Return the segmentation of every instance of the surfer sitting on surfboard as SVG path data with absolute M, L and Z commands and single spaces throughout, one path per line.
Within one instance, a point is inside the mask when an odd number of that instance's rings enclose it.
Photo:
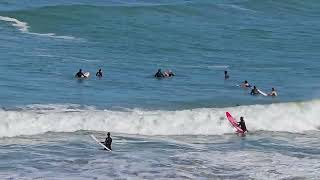
M 268 95 L 269 96 L 273 96 L 273 97 L 277 96 L 277 91 L 276 93 L 275 88 L 272 88 L 271 94 L 270 92 Z
M 78 73 L 76 73 L 75 77 L 79 78 L 84 77 L 86 76 L 82 73 L 82 68 L 81 70 L 80 68 Z
M 154 77 L 159 78 L 163 78 L 164 76 L 164 75 L 161 71 L 161 69 L 158 69 L 157 73 L 154 75 Z
M 171 77 L 176 75 L 170 70 L 165 71 L 163 74 L 165 77 Z
M 112 142 L 112 138 L 110 136 L 110 132 L 107 133 L 107 139 L 106 137 L 105 142 L 100 142 L 102 143 L 108 148 L 111 150 L 112 150 L 111 146 Z
M 245 80 L 244 83 L 241 84 L 241 87 L 251 87 L 251 85 L 247 82 L 249 81 Z
M 102 74 L 102 70 L 100 68 L 96 74 L 97 77 L 101 78 L 103 75 Z
M 250 93 L 250 95 L 258 95 L 259 93 L 257 88 L 255 87 L 257 86 L 254 86 Z
M 240 122 L 238 122 L 238 124 L 243 131 L 244 132 L 242 133 L 247 132 L 249 131 L 247 130 L 245 122 L 243 117 L 240 117 Z

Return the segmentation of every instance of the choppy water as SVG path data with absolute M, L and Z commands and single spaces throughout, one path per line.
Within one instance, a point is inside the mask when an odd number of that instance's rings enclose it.
M 320 90 L 319 80 L 320 2 L 311 0 L 269 1 L 234 0 L 204 1 L 190 0 L 115 1 L 86 0 L 56 1 L 21 0 L 21 1 L 0 1 L 0 107 L 0 156 L 0 179 L 31 179 L 35 178 L 54 179 L 167 179 L 171 178 L 184 179 L 319 179 L 319 122 Z M 244 116 L 250 133 L 244 138 L 236 136 L 224 116 L 227 110 L 237 118 Z M 249 91 L 235 86 L 245 80 L 267 92 L 274 86 L 280 95 L 276 98 L 248 96 Z M 114 151 L 110 153 L 100 151 L 98 145 L 87 136 L 94 133 L 102 139 L 106 136 L 104 131 L 111 131 L 114 139 Z M 173 70 L 177 74 L 174 78 L 158 80 L 151 77 L 158 68 Z M 75 80 L 73 76 L 79 68 L 91 72 L 91 78 L 84 80 Z M 104 77 L 98 80 L 94 75 L 98 68 L 103 68 Z M 223 80 L 223 70 L 229 70 L 230 80 Z

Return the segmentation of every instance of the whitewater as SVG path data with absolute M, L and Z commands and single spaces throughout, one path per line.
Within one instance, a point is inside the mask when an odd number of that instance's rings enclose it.
M 233 133 L 234 129 L 229 124 L 225 117 L 225 112 L 231 112 L 238 120 L 240 116 L 245 117 L 250 132 L 261 131 L 270 131 L 303 133 L 305 131 L 315 131 L 320 129 L 320 122 L 318 122 L 320 101 L 315 99 L 314 101 L 294 103 L 283 103 L 267 105 L 258 105 L 244 106 L 225 108 L 206 108 L 175 111 L 150 111 L 138 109 L 128 109 L 124 111 L 100 110 L 90 107 L 83 109 L 70 108 L 66 105 L 37 106 L 37 105 L 19 109 L 19 111 L 5 110 L 0 110 L 0 137 L 12 137 L 22 135 L 31 135 L 40 134 L 48 132 L 73 132 L 81 130 L 104 131 L 110 131 L 118 133 L 146 135 L 217 135 L 228 133 Z
M 33 0 L 0 1 L 0 179 L 158 179 L 280 179 L 320 179 L 320 150 L 319 146 L 320 126 L 320 93 L 319 72 L 320 44 L 319 1 L 283 1 L 227 0 L 187 0 L 114 0 L 110 1 L 96 0 L 43 1 Z M 245 136 L 238 135 L 225 117 L 227 111 L 238 120 L 243 116 L 249 131 Z M 237 87 L 245 80 L 268 94 L 274 87 L 278 93 L 278 97 L 250 96 L 251 89 Z M 93 135 L 103 142 L 109 131 L 112 138 L 112 152 L 105 152 L 89 135 Z M 154 74 L 160 67 L 162 71 L 173 70 L 175 77 L 155 80 Z M 77 79 L 73 76 L 80 69 L 91 74 L 89 78 Z M 103 78 L 94 77 L 98 69 L 102 69 Z M 224 71 L 228 71 L 230 79 L 224 79 Z

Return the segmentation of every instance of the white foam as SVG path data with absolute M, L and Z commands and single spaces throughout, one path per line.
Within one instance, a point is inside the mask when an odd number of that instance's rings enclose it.
M 196 134 L 205 134 L 203 135 L 216 134 L 233 133 L 234 131 L 225 117 L 225 112 L 228 111 L 238 120 L 240 116 L 244 116 L 249 130 L 253 132 L 258 130 L 271 131 L 300 132 L 311 130 L 318 130 L 320 123 L 318 119 L 320 113 L 319 109 L 320 103 L 319 99 L 314 101 L 295 103 L 288 103 L 265 105 L 258 105 L 223 108 L 204 108 L 188 110 L 174 111 L 148 111 L 136 109 L 124 111 L 98 110 L 92 107 L 88 107 L 84 109 L 76 106 L 67 107 L 62 105 L 36 106 L 33 108 L 28 107 L 17 111 L 0 111 L 0 137 L 9 137 L 21 135 L 30 135 L 48 132 L 48 131 L 59 132 L 71 132 L 79 130 L 88 130 L 107 131 L 131 134 L 156 135 L 173 135 Z
M 53 33 L 37 33 L 31 32 L 29 31 L 30 27 L 29 28 L 28 23 L 20 21 L 14 18 L 2 16 L 0 16 L 0 21 L 10 22 L 12 26 L 16 27 L 19 30 L 23 33 L 25 33 L 33 35 L 49 37 L 53 38 L 66 39 L 70 40 L 75 39 L 74 37 L 70 36 L 59 36 Z

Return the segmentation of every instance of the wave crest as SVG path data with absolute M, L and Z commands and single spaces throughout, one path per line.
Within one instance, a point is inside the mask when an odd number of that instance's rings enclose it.
M 66 39 L 71 40 L 75 39 L 74 37 L 70 36 L 59 36 L 54 33 L 38 33 L 30 32 L 29 30 L 30 28 L 26 22 L 20 21 L 14 18 L 2 16 L 0 16 L 0 21 L 3 21 L 11 23 L 11 25 L 17 28 L 17 29 L 23 33 L 32 34 L 30 35 L 44 36 L 53 38 Z
M 320 114 L 319 107 L 320 103 L 319 99 L 314 101 L 295 103 L 285 103 L 265 105 L 257 105 L 222 108 L 204 108 L 188 110 L 174 111 L 148 111 L 136 109 L 125 111 L 99 110 L 92 107 L 82 108 L 81 109 L 76 106 L 50 105 L 49 107 L 39 106 L 23 108 L 18 110 L 0 110 L 0 137 L 9 137 L 21 135 L 30 135 L 43 133 L 51 131 L 54 132 L 71 132 L 79 130 L 112 131 L 112 132 L 132 134 L 155 135 L 173 135 L 196 134 L 212 135 L 216 134 L 233 133 L 234 129 L 229 124 L 224 115 L 227 110 L 237 119 L 244 115 L 248 128 L 251 132 L 260 130 L 267 131 L 301 132 L 311 130 L 317 130 L 320 125 L 318 118 Z

